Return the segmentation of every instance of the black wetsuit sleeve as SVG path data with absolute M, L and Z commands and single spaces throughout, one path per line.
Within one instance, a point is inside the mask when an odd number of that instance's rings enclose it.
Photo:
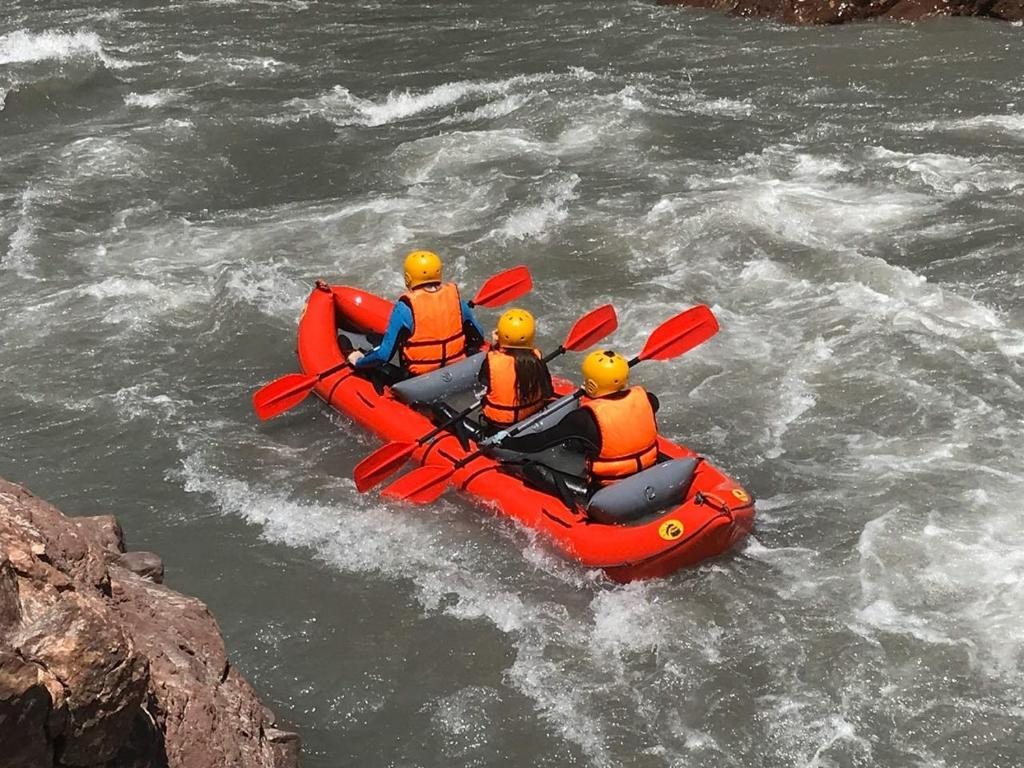
M 600 434 L 596 421 L 588 409 L 579 409 L 570 413 L 557 424 L 550 428 L 537 433 L 507 439 L 501 444 L 502 448 L 528 453 L 537 452 L 571 439 L 583 441 L 586 445 L 587 453 L 600 451 Z
M 489 382 L 490 378 L 489 373 L 489 359 L 485 358 L 478 372 L 477 380 L 480 384 L 489 389 Z
M 463 325 L 463 331 L 466 340 L 467 354 L 474 354 L 482 350 L 484 339 L 474 323 L 468 320 L 464 320 Z
M 660 402 L 657 396 L 652 393 L 646 392 L 653 411 L 657 413 L 660 407 Z

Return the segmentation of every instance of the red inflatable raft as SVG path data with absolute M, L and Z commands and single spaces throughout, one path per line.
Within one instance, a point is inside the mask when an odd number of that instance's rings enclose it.
M 615 582 L 660 577 L 727 551 L 753 528 L 754 500 L 738 483 L 706 461 L 699 461 L 683 502 L 633 525 L 597 523 L 568 507 L 556 497 L 526 484 L 521 478 L 504 470 L 499 462 L 482 455 L 456 471 L 451 484 L 473 497 L 475 501 L 544 534 L 568 557 L 588 568 L 601 568 Z M 302 371 L 315 375 L 341 363 L 344 357 L 338 342 L 338 328 L 382 335 L 393 304 L 359 289 L 338 286 L 328 289 L 313 289 L 299 324 L 297 353 Z M 376 386 L 347 367 L 317 383 L 316 395 L 387 441 L 414 441 L 435 427 L 426 415 L 392 397 L 389 387 Z M 445 433 L 416 451 L 412 461 L 450 466 L 468 454 L 454 435 Z M 691 450 L 659 437 L 660 452 L 671 458 L 696 457 Z M 572 390 L 571 383 L 557 383 L 561 394 Z

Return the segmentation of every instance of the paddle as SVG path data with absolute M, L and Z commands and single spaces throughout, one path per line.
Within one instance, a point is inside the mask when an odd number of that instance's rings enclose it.
M 289 374 L 279 378 L 258 390 L 253 397 L 253 406 L 260 420 L 267 420 L 288 410 L 304 400 L 316 385 L 325 378 L 350 366 L 346 359 L 339 363 L 317 374 Z M 532 277 L 526 266 L 517 266 L 490 277 L 479 290 L 473 300 L 468 303 L 472 306 L 498 307 L 527 293 L 532 289 Z
M 649 337 L 642 351 L 629 362 L 630 368 L 643 360 L 667 360 L 680 356 L 707 340 L 717 332 L 718 324 L 711 310 L 706 305 L 698 305 L 671 318 L 660 325 Z M 460 469 L 483 454 L 482 450 L 477 450 L 449 466 L 425 465 L 408 473 L 383 490 L 383 496 L 424 504 L 436 500 L 446 489 L 448 480 Z M 568 402 L 582 397 L 585 391 L 581 388 L 561 398 L 537 413 L 518 423 L 508 431 L 509 436 L 514 436 L 541 420 L 552 412 L 564 407 Z
M 531 274 L 525 264 L 509 269 L 491 277 L 481 287 L 474 298 L 468 303 L 470 307 L 483 306 L 489 308 L 496 308 L 527 294 L 533 287 Z
M 413 442 L 393 441 L 381 447 L 361 461 L 354 470 L 354 477 L 357 489 L 361 492 L 369 490 L 399 470 L 418 447 L 427 443 L 477 408 L 483 402 L 479 400 L 461 412 Z M 572 328 L 563 343 L 542 359 L 547 363 L 567 351 L 580 351 L 586 349 L 615 330 L 617 326 L 617 318 L 614 308 L 609 303 L 591 311 L 579 319 Z

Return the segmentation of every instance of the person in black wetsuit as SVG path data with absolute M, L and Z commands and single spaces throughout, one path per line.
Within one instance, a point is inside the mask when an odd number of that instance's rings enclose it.
M 653 466 L 658 458 L 656 413 L 660 406 L 657 397 L 638 386 L 628 387 L 629 363 L 620 355 L 611 351 L 600 351 L 589 354 L 582 366 L 586 395 L 581 401 L 580 408 L 570 413 L 552 427 L 537 433 L 515 437 L 499 432 L 488 442 L 503 449 L 525 453 L 535 453 L 568 441 L 579 443 L 586 458 L 588 489 L 594 490 Z M 555 484 L 560 494 L 564 493 L 565 478 L 559 478 L 547 467 L 523 472 L 531 479 Z

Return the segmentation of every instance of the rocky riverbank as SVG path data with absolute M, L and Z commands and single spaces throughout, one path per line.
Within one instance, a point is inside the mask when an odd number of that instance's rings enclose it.
M 804 25 L 835 24 L 872 19 L 881 19 L 897 21 L 916 21 L 928 18 L 947 16 L 971 16 L 1013 21 L 1024 19 L 1024 0 L 657 0 L 661 5 L 682 5 L 717 10 L 741 17 L 766 17 L 787 23 Z
M 162 561 L 152 553 L 126 552 L 123 532 L 114 516 L 70 518 L 21 487 L 0 479 L 0 755 L 4 768 L 35 768 L 63 766 L 121 768 L 291 768 L 298 765 L 298 736 L 275 727 L 273 714 L 261 704 L 249 683 L 230 665 L 216 621 L 203 603 L 164 587 Z

